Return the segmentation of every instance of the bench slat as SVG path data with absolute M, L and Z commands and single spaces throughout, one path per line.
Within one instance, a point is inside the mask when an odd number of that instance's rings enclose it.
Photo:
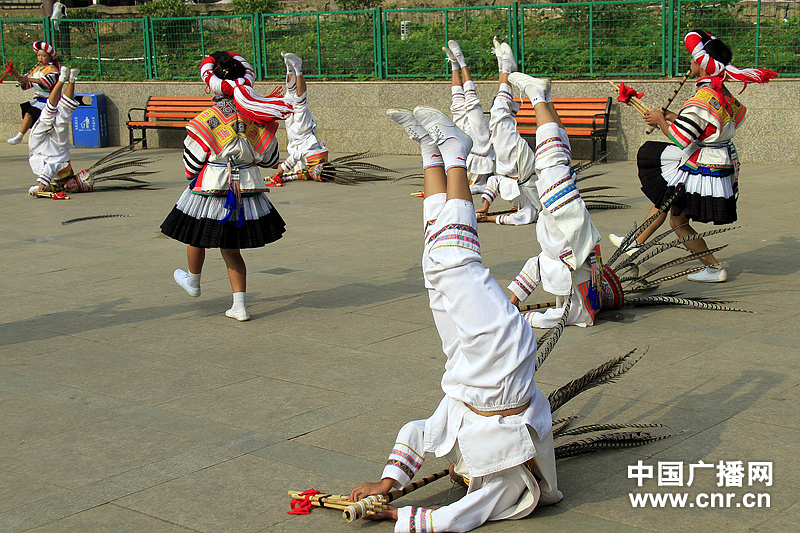
M 608 97 L 602 98 L 559 98 L 553 99 L 553 104 L 563 124 L 567 133 L 571 137 L 587 137 L 593 140 L 592 160 L 594 160 L 597 153 L 597 143 L 601 142 L 601 150 L 606 151 L 606 137 L 608 133 L 608 124 L 612 99 Z M 514 101 L 522 104 L 516 116 L 517 130 L 522 136 L 534 136 L 537 130 L 535 109 L 528 100 L 521 100 L 515 97 Z

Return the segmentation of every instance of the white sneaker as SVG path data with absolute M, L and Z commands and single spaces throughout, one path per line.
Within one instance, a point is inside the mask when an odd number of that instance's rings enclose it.
M 625 238 L 617 235 L 612 233 L 613 234 L 609 234 L 609 240 L 615 247 L 619 248 Z M 638 251 L 639 247 L 636 241 L 631 241 L 628 245 L 628 249 L 623 251 L 626 255 L 630 256 Z
M 75 83 L 77 79 L 80 72 L 80 68 L 71 68 L 69 72 L 69 82 L 71 83 Z
M 195 287 L 190 284 L 189 273 L 181 269 L 176 269 L 174 272 L 174 279 L 178 285 L 182 287 L 190 296 L 195 297 L 199 297 L 201 293 L 201 290 L 199 286 Z
M 437 109 L 423 106 L 419 106 L 414 109 L 413 113 L 415 118 L 428 133 L 435 142 L 439 144 L 450 138 L 454 138 L 460 142 L 465 149 L 465 153 L 469 153 L 472 148 L 472 139 L 465 133 L 457 127 L 447 115 Z
M 396 122 L 405 129 L 411 139 L 418 142 L 429 133 L 426 130 L 418 121 L 411 110 L 399 108 L 397 109 L 387 109 L 387 116 Z
M 234 319 L 241 322 L 250 320 L 250 315 L 248 314 L 246 309 L 241 309 L 243 310 L 236 311 L 232 308 L 225 312 L 225 315 L 230 318 Z
M 302 68 L 302 59 L 294 53 L 281 52 L 281 56 L 282 56 L 287 66 L 293 69 L 297 73 L 301 72 Z
M 69 81 L 70 71 L 69 67 L 65 66 L 61 66 L 60 71 L 60 75 L 58 79 L 58 81 L 63 82 L 61 83 L 66 83 Z
M 457 59 L 449 47 L 442 47 L 443 52 L 447 55 L 447 59 L 451 64 L 453 70 L 461 70 Z
M 17 135 L 11 138 L 7 139 L 7 143 L 11 145 L 16 145 L 20 143 L 22 141 L 24 134 L 18 133 Z
M 498 43 L 496 36 L 494 42 L 494 46 L 492 52 L 498 57 L 498 67 L 499 71 L 511 74 L 517 70 L 517 64 L 512 49 L 506 42 Z
M 612 233 L 613 234 L 609 234 L 609 240 L 611 244 L 618 248 L 620 247 L 624 239 L 624 237 L 620 236 L 617 235 Z
M 546 78 L 536 78 L 520 72 L 514 72 L 509 75 L 509 82 L 528 97 L 534 106 L 537 102 L 546 102 L 546 95 L 550 93 L 551 84 L 551 80 Z
M 448 40 L 448 46 L 458 63 L 459 67 L 466 65 L 465 58 L 459 44 L 454 40 Z
M 727 281 L 727 272 L 724 268 L 718 267 L 707 267 L 699 271 L 688 275 L 687 279 L 694 282 L 713 283 L 721 283 Z

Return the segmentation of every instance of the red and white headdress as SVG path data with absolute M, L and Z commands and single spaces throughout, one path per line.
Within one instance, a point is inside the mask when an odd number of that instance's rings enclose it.
M 208 56 L 202 61 L 200 71 L 202 79 L 211 90 L 218 94 L 222 94 L 233 97 L 236 107 L 245 118 L 262 124 L 271 122 L 277 119 L 282 120 L 292 113 L 292 107 L 282 98 L 276 97 L 279 93 L 279 88 L 265 97 L 258 95 L 253 88 L 255 78 L 252 66 L 240 55 L 228 52 L 232 58 L 242 64 L 245 70 L 245 76 L 234 80 L 219 78 L 213 71 L 216 62 L 213 56 Z
M 731 64 L 725 65 L 721 62 L 711 57 L 709 53 L 705 50 L 703 36 L 699 31 L 691 31 L 686 35 L 684 40 L 686 48 L 701 68 L 711 77 L 720 77 L 722 82 L 730 78 L 746 83 L 766 83 L 771 79 L 778 77 L 778 73 L 767 69 L 758 69 L 754 68 L 744 69 L 740 69 Z M 706 41 L 717 39 L 713 35 L 706 34 Z
M 59 62 L 57 56 L 57 52 L 53 46 L 43 41 L 37 41 L 32 44 L 32 48 L 36 53 L 40 50 L 44 51 L 52 57 L 52 61 L 56 68 L 59 68 Z

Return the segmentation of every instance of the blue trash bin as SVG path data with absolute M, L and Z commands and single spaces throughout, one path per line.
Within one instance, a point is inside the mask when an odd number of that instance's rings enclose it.
M 109 145 L 108 134 L 108 127 L 105 95 L 101 93 L 84 93 L 75 95 L 77 100 L 80 96 L 84 103 L 75 110 L 72 116 L 73 144 L 77 147 L 105 147 Z

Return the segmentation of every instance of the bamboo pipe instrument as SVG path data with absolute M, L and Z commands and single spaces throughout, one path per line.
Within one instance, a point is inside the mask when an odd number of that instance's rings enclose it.
M 682 87 L 691 75 L 692 73 L 691 69 L 689 69 L 679 83 L 671 96 L 666 103 L 661 109 L 662 113 L 666 113 L 667 109 L 679 92 Z M 649 134 L 657 128 L 654 126 L 650 126 L 646 133 Z
M 343 511 L 343 517 L 349 522 L 362 517 L 367 514 L 371 514 L 368 511 L 369 506 L 382 505 L 390 503 L 394 500 L 445 476 L 449 475 L 449 468 L 435 473 L 421 480 L 413 482 L 402 489 L 398 489 L 391 491 L 385 495 L 373 495 L 352 504 Z

